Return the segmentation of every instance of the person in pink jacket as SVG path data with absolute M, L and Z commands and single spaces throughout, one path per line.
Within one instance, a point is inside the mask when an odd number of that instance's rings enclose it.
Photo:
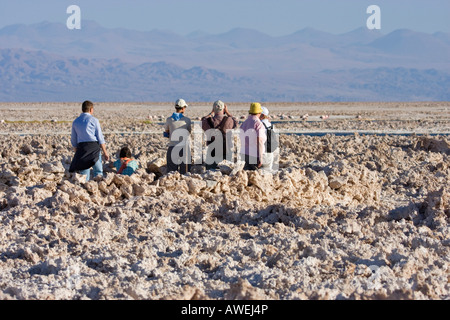
M 266 130 L 260 119 L 260 116 L 262 112 L 261 104 L 256 102 L 251 104 L 248 119 L 244 121 L 240 127 L 240 132 L 241 148 L 240 150 L 241 156 L 245 162 L 244 170 L 257 170 L 261 168 L 263 163 L 263 157 L 265 152 Z

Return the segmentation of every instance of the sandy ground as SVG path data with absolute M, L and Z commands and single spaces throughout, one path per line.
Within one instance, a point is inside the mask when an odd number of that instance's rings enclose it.
M 67 172 L 73 153 L 70 146 L 70 124 L 80 113 L 80 105 L 76 103 L 0 104 L 0 299 L 270 299 L 281 300 L 306 299 L 450 299 L 450 160 L 450 102 L 432 103 L 342 103 L 266 104 L 280 133 L 280 170 L 275 173 L 245 172 L 238 163 L 223 164 L 220 171 L 206 171 L 198 165 L 190 175 L 165 174 L 166 142 L 162 136 L 162 124 L 172 111 L 172 103 L 97 104 L 95 114 L 101 122 L 110 153 L 114 156 L 121 146 L 129 144 L 141 167 L 133 177 L 120 176 L 105 168 L 105 176 L 89 182 Z M 191 103 L 187 115 L 196 120 L 211 110 L 210 103 Z M 249 103 L 229 103 L 230 111 L 242 121 L 245 117 Z

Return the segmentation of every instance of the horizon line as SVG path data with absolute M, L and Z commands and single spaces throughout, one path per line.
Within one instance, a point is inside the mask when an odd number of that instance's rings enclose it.
M 257 32 L 272 38 L 280 38 L 290 36 L 303 31 L 308 30 L 316 31 L 335 36 L 339 36 L 360 30 L 368 30 L 366 31 L 385 35 L 398 31 L 409 31 L 431 35 L 434 35 L 438 33 L 450 34 L 450 32 L 442 31 L 437 31 L 431 32 L 421 31 L 409 28 L 401 28 L 393 29 L 387 33 L 382 30 L 370 30 L 363 26 L 358 27 L 341 33 L 334 33 L 309 26 L 299 29 L 296 31 L 282 35 L 271 35 L 266 32 L 257 29 L 237 26 L 226 31 L 225 32 L 213 33 L 200 29 L 183 34 L 170 29 L 162 29 L 156 28 L 145 30 L 129 28 L 121 26 L 117 27 L 111 27 L 105 26 L 95 20 L 85 19 L 82 22 L 82 29 L 74 31 L 74 32 L 83 30 L 83 22 L 91 23 L 95 24 L 101 28 L 108 30 L 124 30 L 144 33 L 157 32 L 166 32 L 185 37 L 189 37 L 197 33 L 203 33 L 207 36 L 215 36 L 224 35 L 236 30 L 248 30 Z M 45 24 L 53 24 L 65 26 L 64 22 L 58 22 L 46 20 L 42 20 L 44 21 L 27 24 L 28 23 L 17 23 L 6 25 L 0 28 L 2 30 L 9 27 L 18 26 L 23 26 L 30 27 Z

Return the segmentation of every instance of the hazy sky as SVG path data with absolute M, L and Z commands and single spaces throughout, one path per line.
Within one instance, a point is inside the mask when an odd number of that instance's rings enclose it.
M 333 33 L 343 33 L 365 26 L 369 15 L 365 12 L 369 5 L 378 5 L 381 9 L 381 32 L 386 33 L 396 29 L 404 28 L 431 33 L 438 31 L 450 32 L 450 0 L 278 0 L 80 0 L 0 0 L 0 27 L 18 23 L 31 24 L 45 21 L 65 23 L 69 15 L 66 12 L 67 7 L 74 4 L 80 6 L 82 19 L 93 20 L 106 27 L 122 27 L 130 29 L 145 30 L 161 29 L 170 30 L 183 35 L 199 30 L 211 33 L 223 33 L 237 27 L 252 28 L 274 36 L 290 34 L 306 27 L 310 27 Z

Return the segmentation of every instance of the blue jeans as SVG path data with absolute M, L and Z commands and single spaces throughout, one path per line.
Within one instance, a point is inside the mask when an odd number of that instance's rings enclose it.
M 95 177 L 99 175 L 103 175 L 103 168 L 102 157 L 102 153 L 100 153 L 98 161 L 96 162 L 92 168 L 93 170 L 93 177 Z M 86 181 L 89 181 L 90 179 L 90 173 L 91 169 L 87 169 L 79 172 L 81 174 L 86 176 Z

